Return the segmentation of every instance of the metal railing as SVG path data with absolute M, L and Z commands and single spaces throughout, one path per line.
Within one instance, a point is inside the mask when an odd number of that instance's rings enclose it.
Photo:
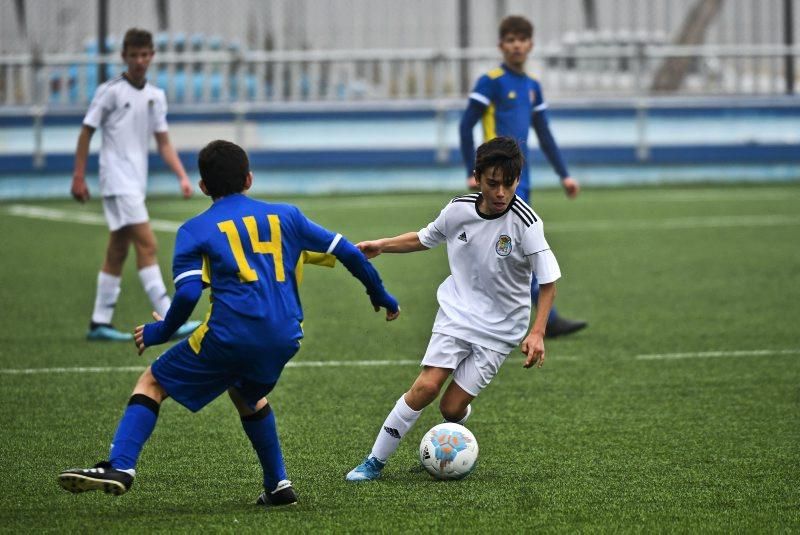
M 372 100 L 463 98 L 477 76 L 500 62 L 496 48 L 484 49 L 347 50 L 335 51 L 249 51 L 158 54 L 149 74 L 150 81 L 166 90 L 169 104 L 211 104 L 235 102 L 340 102 Z M 538 49 L 530 61 L 529 71 L 542 81 L 551 100 L 566 97 L 638 97 L 663 94 L 684 95 L 779 95 L 794 87 L 794 80 L 786 80 L 788 61 L 794 65 L 800 55 L 800 45 L 733 45 L 680 46 L 636 43 L 575 48 L 564 46 Z M 98 66 L 104 63 L 109 76 L 124 69 L 116 55 L 90 57 L 82 54 L 26 55 L 0 57 L 0 103 L 6 106 L 86 107 L 97 85 Z M 675 91 L 665 92 L 653 88 L 654 74 L 669 60 L 685 60 Z

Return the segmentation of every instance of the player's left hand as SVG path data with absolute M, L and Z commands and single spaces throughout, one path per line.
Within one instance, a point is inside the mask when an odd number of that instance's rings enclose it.
M 521 351 L 527 356 L 523 365 L 525 369 L 534 366 L 540 368 L 542 367 L 545 359 L 545 352 L 543 336 L 532 331 L 522 342 L 520 347 Z
M 136 327 L 134 331 L 134 339 L 139 355 L 142 355 L 147 346 L 144 343 L 144 329 L 145 325 L 143 324 Z M 153 311 L 152 314 L 153 318 L 157 321 L 162 321 L 163 319 L 157 312 Z
M 400 314 L 400 307 L 398 306 L 397 310 L 393 312 L 391 311 L 387 308 L 386 311 L 386 321 L 392 321 L 398 318 Z M 380 311 L 381 307 L 375 305 L 374 309 L 377 313 L 378 312 Z
M 185 177 L 181 179 L 180 184 L 181 191 L 183 198 L 188 199 L 192 196 L 193 192 L 193 188 L 188 178 Z
M 576 198 L 580 191 L 580 185 L 578 181 L 570 177 L 565 177 L 561 182 L 566 194 L 568 198 L 572 199 Z

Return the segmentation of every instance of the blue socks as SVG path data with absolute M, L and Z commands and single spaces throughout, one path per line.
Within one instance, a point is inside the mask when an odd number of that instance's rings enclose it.
M 110 462 L 113 468 L 120 470 L 135 469 L 138 458 L 144 445 L 149 438 L 156 424 L 160 405 L 154 400 L 142 394 L 133 394 L 119 423 L 110 449 Z M 280 481 L 288 479 L 277 433 L 275 417 L 268 403 L 264 408 L 251 415 L 242 418 L 242 425 L 258 456 L 264 473 L 264 489 L 271 492 L 276 489 Z
M 111 446 L 110 455 L 110 462 L 113 468 L 120 470 L 134 469 L 141 450 L 153 431 L 157 420 L 159 409 L 159 404 L 151 398 L 142 394 L 134 394 L 130 399 L 127 407 L 120 421 Z
M 539 291 L 539 284 L 534 274 L 532 281 L 531 288 L 531 299 L 534 306 L 538 303 Z M 553 305 L 550 311 L 548 318 L 548 323 L 556 319 L 558 315 L 555 305 Z
M 280 481 L 287 479 L 286 470 L 277 433 L 275 416 L 268 403 L 266 406 L 255 413 L 241 418 L 243 427 L 255 450 L 262 466 L 264 477 L 264 487 L 267 492 L 274 491 Z

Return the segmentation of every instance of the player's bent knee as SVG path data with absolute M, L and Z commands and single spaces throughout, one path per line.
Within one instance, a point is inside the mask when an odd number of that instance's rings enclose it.
M 152 373 L 151 367 L 148 367 L 142 374 L 138 380 L 133 392 L 134 395 L 141 394 L 153 399 L 157 402 L 160 403 L 169 396 L 167 393 Z
M 439 393 L 441 386 L 434 381 L 418 380 L 412 387 L 409 393 L 412 400 L 418 404 L 426 405 L 433 401 Z
M 251 407 L 236 388 L 232 387 L 228 389 L 229 396 L 241 417 L 249 419 L 259 413 L 263 413 L 262 417 L 268 415 L 271 410 L 267 398 L 262 396 L 255 405 L 255 407 Z
M 443 418 L 450 422 L 458 422 L 465 416 L 467 409 L 466 405 L 447 403 L 443 400 L 442 400 L 439 407 Z

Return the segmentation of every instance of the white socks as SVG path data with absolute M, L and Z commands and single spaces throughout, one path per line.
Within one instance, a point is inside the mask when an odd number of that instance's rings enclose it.
M 388 458 L 398 447 L 401 439 L 414 424 L 420 416 L 421 411 L 416 411 L 410 408 L 406 403 L 403 395 L 399 398 L 394 407 L 387 417 L 381 430 L 378 435 L 371 451 L 371 455 L 384 463 Z
M 97 282 L 96 298 L 91 319 L 93 323 L 104 324 L 110 324 L 112 320 L 114 310 L 120 291 L 120 286 L 121 278 L 101 271 L 98 275 Z
M 154 310 L 163 318 L 166 314 L 170 306 L 171 302 L 164 283 L 159 264 L 155 264 L 150 266 L 140 269 L 138 273 L 143 287 L 150 300 Z

